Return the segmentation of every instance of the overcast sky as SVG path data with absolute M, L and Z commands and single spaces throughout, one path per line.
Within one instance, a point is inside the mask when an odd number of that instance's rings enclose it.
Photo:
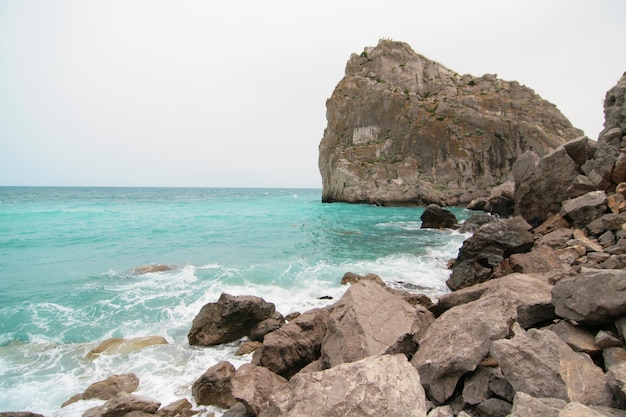
M 556 105 L 573 124 L 595 140 L 603 126 L 603 97 L 626 70 L 626 0 L 514 0 L 500 1 L 436 0 L 425 1 L 319 0 L 312 2 L 287 1 L 113 0 L 0 0 L 0 185 L 185 186 L 322 187 L 317 164 L 318 146 L 326 124 L 324 103 L 342 77 L 349 55 L 375 45 L 381 37 L 407 42 L 417 52 L 461 74 L 497 73 L 499 78 L 519 81 Z

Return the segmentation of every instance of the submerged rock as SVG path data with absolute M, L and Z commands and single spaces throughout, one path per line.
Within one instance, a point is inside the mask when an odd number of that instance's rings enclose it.
M 111 338 L 102 342 L 96 347 L 89 352 L 86 356 L 89 359 L 93 359 L 97 357 L 101 354 L 121 354 L 136 351 L 150 346 L 164 344 L 168 344 L 168 341 L 164 337 L 158 336 L 144 336 L 146 337 L 127 338 Z

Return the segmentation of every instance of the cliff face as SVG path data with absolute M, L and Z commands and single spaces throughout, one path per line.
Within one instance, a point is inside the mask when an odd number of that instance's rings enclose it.
M 488 193 L 490 188 L 506 180 L 517 157 L 529 149 L 542 156 L 559 145 L 582 134 L 550 103 L 542 99 L 530 89 L 515 82 L 507 82 L 488 74 L 481 77 L 462 76 L 416 53 L 405 43 L 382 39 L 375 48 L 367 48 L 359 55 L 353 54 L 347 64 L 346 73 L 327 102 L 327 126 L 319 147 L 319 166 L 323 182 L 323 202 L 337 202 L 370 203 L 388 205 L 435 203 L 445 205 L 461 204 Z

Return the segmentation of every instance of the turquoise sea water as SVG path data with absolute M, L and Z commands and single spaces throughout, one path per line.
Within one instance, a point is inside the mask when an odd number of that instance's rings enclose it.
M 447 260 L 455 256 L 465 236 L 456 232 L 419 229 L 421 208 L 336 204 L 322 204 L 320 189 L 249 189 L 0 187 L 0 411 L 32 410 L 50 416 L 74 416 L 102 401 L 83 401 L 61 409 L 59 405 L 91 383 L 115 373 L 135 372 L 142 382 L 138 393 L 166 402 L 185 397 L 192 401 L 190 386 L 209 366 L 224 358 L 237 365 L 251 360 L 249 356 L 235 357 L 236 343 L 213 348 L 190 348 L 185 339 L 193 318 L 203 304 L 215 301 L 222 292 L 258 295 L 276 304 L 279 311 L 286 314 L 332 303 L 321 296 L 340 297 L 346 288 L 339 284 L 344 272 L 376 273 L 393 286 L 412 289 L 436 297 L 446 292 Z M 163 335 L 170 344 L 150 347 L 140 351 L 85 359 L 85 354 L 105 338 L 146 336 Z M 170 266 L 168 271 L 142 273 L 135 268 L 155 264 Z M 461 209 L 452 209 L 460 220 L 470 215 Z

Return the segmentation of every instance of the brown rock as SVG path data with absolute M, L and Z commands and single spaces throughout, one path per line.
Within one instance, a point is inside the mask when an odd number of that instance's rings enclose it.
M 263 346 L 263 343 L 258 341 L 244 341 L 238 349 L 235 355 L 239 356 L 249 354 L 259 349 Z
M 517 325 L 513 325 L 515 336 L 510 339 L 504 339 L 493 342 L 491 346 L 491 355 L 497 359 L 506 378 L 517 392 L 521 391 L 540 398 L 558 398 L 568 401 L 579 401 L 587 404 L 610 405 L 612 401 L 612 396 L 603 372 L 587 357 L 576 353 L 554 333 L 548 330 L 530 329 L 527 333 Z
M 282 325 L 284 323 L 274 318 L 268 318 L 258 323 L 252 327 L 248 334 L 248 338 L 252 341 L 262 342 L 264 338 L 267 334 L 279 329 Z
M 282 377 L 263 367 L 250 364 L 243 364 L 237 371 L 232 380 L 232 390 L 233 396 L 241 401 L 246 407 L 249 413 L 255 416 L 259 415 L 260 412 L 267 407 L 270 396 L 288 382 Z
M 129 394 L 135 391 L 139 386 L 139 378 L 133 373 L 128 373 L 130 374 L 113 375 L 104 380 L 93 383 L 82 393 L 82 400 L 97 399 L 107 400 L 124 393 Z
M 127 353 L 139 350 L 149 346 L 161 344 L 168 344 L 167 340 L 163 337 L 159 336 L 147 336 L 143 337 L 139 337 L 127 339 L 123 338 L 111 338 L 102 342 L 96 347 L 89 352 L 86 356 L 89 359 L 93 359 L 97 357 L 101 354 L 120 354 Z
M 253 415 L 249 413 L 246 407 L 243 403 L 239 402 L 238 403 L 234 405 L 225 412 L 222 416 L 223 417 L 252 417 Z
M 102 406 L 96 407 L 88 410 L 82 415 L 85 417 L 119 417 L 126 416 L 132 412 L 141 412 L 149 414 L 155 414 L 160 406 L 160 403 L 149 398 L 128 394 L 122 394 L 114 397 L 105 402 Z
M 560 213 L 563 217 L 571 220 L 574 227 L 581 228 L 605 214 L 607 210 L 607 194 L 602 190 L 590 192 L 575 198 L 563 201 Z
M 449 229 L 458 228 L 458 221 L 455 215 L 449 211 L 435 204 L 431 204 L 426 208 L 420 217 L 422 223 L 421 228 Z
M 602 348 L 596 344 L 594 336 L 590 333 L 565 321 L 560 321 L 545 328 L 552 331 L 563 341 L 575 351 L 580 352 L 584 352 L 590 354 L 596 354 L 602 351 Z
M 379 285 L 368 281 L 362 281 L 351 286 L 335 305 L 328 321 L 328 327 L 322 343 L 322 360 L 328 368 L 347 362 L 352 362 L 366 357 L 388 353 L 403 353 L 410 355 L 416 350 L 418 342 L 434 319 L 428 310 L 420 306 L 412 306 L 399 296 L 395 295 Z
M 215 405 L 222 408 L 229 408 L 237 402 L 232 393 L 232 386 L 231 382 L 236 372 L 234 366 L 226 361 L 222 361 L 211 367 L 198 379 L 194 383 L 192 387 L 192 394 L 197 404 L 202 405 Z
M 365 275 L 356 274 L 351 272 L 346 272 L 342 278 L 341 283 L 342 285 L 351 284 L 364 280 L 372 281 L 384 286 L 385 284 L 383 280 L 377 275 L 372 273 L 369 273 Z
M 425 397 L 418 372 L 408 363 L 404 355 L 383 355 L 370 357 L 354 362 L 342 364 L 324 371 L 300 374 L 296 375 L 284 386 L 272 395 L 268 407 L 260 412 L 259 417 L 278 417 L 305 416 L 328 417 L 340 416 L 345 417 L 426 417 Z
M 322 341 L 326 332 L 330 309 L 313 309 L 299 316 L 278 330 L 267 335 L 264 340 L 263 346 L 254 353 L 252 363 L 258 365 L 263 366 L 275 373 L 284 377 L 289 378 L 306 366 L 320 357 Z
M 0 417 L 44 417 L 43 415 L 35 413 L 24 411 L 20 412 L 0 412 Z
M 604 330 L 600 330 L 596 335 L 594 340 L 597 345 L 602 349 L 613 347 L 620 347 L 624 345 L 623 340 L 617 336 Z
M 546 220 L 540 225 L 536 227 L 533 231 L 537 236 L 542 236 L 547 234 L 558 229 L 568 229 L 570 226 L 569 222 L 565 219 L 559 214 L 556 214 Z
M 189 345 L 198 345 L 209 346 L 234 341 L 244 336 L 258 323 L 273 316 L 275 309 L 274 304 L 267 302 L 261 298 L 253 296 L 234 296 L 227 294 L 222 294 L 217 302 L 206 304 L 194 319 L 188 337 Z
M 159 417 L 190 417 L 201 412 L 198 410 L 192 410 L 193 406 L 187 399 L 183 398 L 167 405 L 159 409 L 156 414 Z

